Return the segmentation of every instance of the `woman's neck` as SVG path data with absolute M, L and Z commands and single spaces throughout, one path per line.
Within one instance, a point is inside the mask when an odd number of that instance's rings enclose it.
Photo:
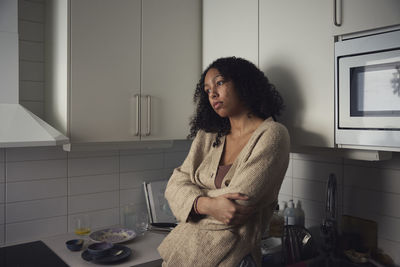
M 234 137 L 239 137 L 247 135 L 254 132 L 263 121 L 264 120 L 260 118 L 253 115 L 243 114 L 239 115 L 241 116 L 229 117 L 231 127 L 230 134 Z

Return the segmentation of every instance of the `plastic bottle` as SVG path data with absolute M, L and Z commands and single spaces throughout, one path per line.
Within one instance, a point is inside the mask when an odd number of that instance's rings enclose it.
M 269 236 L 276 237 L 281 237 L 283 233 L 283 228 L 284 222 L 283 215 L 282 217 L 279 213 L 279 205 L 277 205 L 275 210 L 272 216 L 269 227 Z
M 297 224 L 303 226 L 305 225 L 305 214 L 303 209 L 302 208 L 301 202 L 299 199 L 296 204 L 296 209 L 297 217 L 298 221 L 297 219 Z
M 282 216 L 280 217 L 284 218 L 284 211 L 287 207 L 288 205 L 286 201 L 280 201 L 279 208 L 279 214 L 278 212 L 279 216 Z
M 298 223 L 298 214 L 295 208 L 295 206 L 293 200 L 289 200 L 288 205 L 288 206 L 284 211 L 284 217 L 285 225 L 297 225 Z

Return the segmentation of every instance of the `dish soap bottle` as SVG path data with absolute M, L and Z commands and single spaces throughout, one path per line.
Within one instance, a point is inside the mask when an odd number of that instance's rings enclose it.
M 297 225 L 298 223 L 298 214 L 295 208 L 295 206 L 293 200 L 289 200 L 288 205 L 288 206 L 284 211 L 284 219 L 285 225 Z
M 305 215 L 304 211 L 301 206 L 301 202 L 302 201 L 298 200 L 296 206 L 297 220 L 297 224 L 303 226 L 305 225 Z

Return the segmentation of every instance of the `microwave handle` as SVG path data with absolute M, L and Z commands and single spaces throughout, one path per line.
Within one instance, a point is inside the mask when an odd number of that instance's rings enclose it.
M 340 27 L 342 24 L 342 11 L 341 13 L 342 7 L 342 0 L 333 0 L 333 21 L 335 26 Z M 339 18 L 338 16 L 339 14 Z

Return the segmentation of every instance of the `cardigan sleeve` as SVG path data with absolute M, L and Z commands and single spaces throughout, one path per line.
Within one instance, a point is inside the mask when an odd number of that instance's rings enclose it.
M 199 196 L 205 195 L 204 191 L 195 182 L 194 176 L 198 167 L 201 163 L 207 151 L 207 142 L 210 137 L 204 131 L 199 131 L 193 141 L 188 155 L 181 166 L 175 169 L 166 187 L 165 196 L 173 213 L 179 222 L 186 222 L 188 219 L 195 199 Z
M 213 197 L 228 193 L 234 193 L 238 192 L 249 196 L 249 200 L 236 202 L 242 205 L 258 205 L 259 207 L 272 204 L 276 199 L 289 162 L 290 141 L 288 132 L 284 126 L 280 124 L 275 124 L 274 127 L 269 128 L 258 137 L 258 139 L 251 148 L 243 157 L 240 161 L 230 182 L 228 187 L 220 189 L 208 191 L 207 195 Z

